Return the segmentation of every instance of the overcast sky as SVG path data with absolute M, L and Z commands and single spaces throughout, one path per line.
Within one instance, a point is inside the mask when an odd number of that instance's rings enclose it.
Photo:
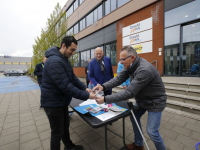
M 36 37 L 41 35 L 41 29 L 46 27 L 47 18 L 50 18 L 50 14 L 53 12 L 56 5 L 58 2 L 60 5 L 62 9 L 68 0 L 0 0 L 0 56 L 8 55 L 15 56 L 32 57 L 33 53 L 32 45 L 36 42 L 33 40 L 37 38 Z

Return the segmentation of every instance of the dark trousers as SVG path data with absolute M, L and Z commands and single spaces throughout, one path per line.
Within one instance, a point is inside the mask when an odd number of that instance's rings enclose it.
M 87 80 L 86 81 L 86 85 L 88 89 L 89 82 L 91 81 Z
M 51 134 L 50 149 L 53 150 L 60 150 L 60 141 L 62 140 L 65 146 L 66 147 L 70 147 L 68 146 L 72 145 L 72 141 L 70 140 L 69 125 L 69 118 L 68 107 L 62 108 L 49 108 L 45 107 L 44 109 L 49 120 L 51 130 Z

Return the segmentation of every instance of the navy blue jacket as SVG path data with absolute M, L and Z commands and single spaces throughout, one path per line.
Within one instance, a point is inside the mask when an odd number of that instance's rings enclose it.
M 85 91 L 86 87 L 86 85 L 81 82 L 75 75 L 72 67 L 70 62 L 67 57 L 65 57 L 59 52 L 59 48 L 57 47 L 52 47 L 46 51 L 45 56 L 46 57 L 48 58 L 46 62 L 45 62 L 42 81 L 41 100 L 41 105 L 44 107 L 65 107 L 69 105 L 71 101 L 72 97 L 79 98 L 77 99 L 87 100 L 89 97 L 89 93 Z
M 89 71 L 88 75 L 89 79 L 92 83 L 92 85 L 93 83 L 95 87 L 98 83 L 102 85 L 104 83 L 108 81 L 114 77 L 113 72 L 111 61 L 109 57 L 105 57 L 104 55 L 103 62 L 104 60 L 105 70 L 105 75 L 101 70 L 100 66 L 96 59 L 93 59 L 89 64 Z M 109 95 L 112 94 L 112 90 L 111 89 L 104 92 L 105 95 Z
M 39 63 L 38 63 L 35 68 L 34 72 L 34 76 L 35 74 L 37 76 L 37 80 L 39 85 L 42 85 L 42 79 L 43 67 L 42 66 L 43 62 Z

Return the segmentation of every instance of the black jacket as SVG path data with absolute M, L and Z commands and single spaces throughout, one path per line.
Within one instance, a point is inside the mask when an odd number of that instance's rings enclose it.
M 89 68 L 88 69 L 89 63 L 85 68 L 86 80 L 87 81 L 89 82 L 88 73 L 87 72 Z
M 159 112 L 163 110 L 166 106 L 166 101 L 167 97 L 165 92 L 165 88 L 160 75 L 158 71 L 154 66 L 144 59 L 137 56 L 131 67 L 127 69 L 122 69 L 120 73 L 113 79 L 112 79 L 102 85 L 106 88 L 104 90 L 112 88 L 121 84 L 125 81 L 130 77 L 131 80 L 129 85 L 126 90 L 121 91 L 119 92 L 105 97 L 108 104 L 111 103 L 124 100 L 127 100 L 134 97 L 138 105 L 144 109 L 145 109 L 152 112 Z
M 34 75 L 38 76 L 37 77 L 38 84 L 41 85 L 42 83 L 42 79 L 43 67 L 42 66 L 43 62 L 39 63 L 38 63 L 35 68 L 34 73 Z
M 89 93 L 85 91 L 86 87 L 86 85 L 81 82 L 75 75 L 72 67 L 70 62 L 67 57 L 65 57 L 59 52 L 59 48 L 57 47 L 52 47 L 46 51 L 45 56 L 46 57 L 48 58 L 46 62 L 45 62 L 42 81 L 41 99 L 41 103 L 43 107 L 64 107 L 68 106 L 71 101 L 72 97 L 79 98 L 77 99 L 87 100 L 89 97 Z

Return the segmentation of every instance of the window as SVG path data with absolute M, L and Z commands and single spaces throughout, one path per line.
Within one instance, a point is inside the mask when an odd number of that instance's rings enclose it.
M 68 18 L 73 12 L 73 5 L 68 9 L 67 14 Z
M 67 31 L 67 35 L 73 35 L 73 27 Z
M 116 43 L 110 43 L 112 44 L 107 44 L 106 46 L 106 50 L 105 54 L 106 56 L 111 58 L 111 61 L 112 65 L 116 65 L 117 63 L 117 56 Z
M 116 4 L 116 0 L 111 0 L 111 12 L 117 8 Z
M 84 29 L 85 27 L 85 18 L 83 18 L 80 22 L 80 31 Z
M 72 59 L 73 61 L 72 62 L 74 63 L 72 63 L 74 67 L 78 67 L 79 65 L 79 53 L 77 53 L 73 55 Z
M 78 7 L 78 0 L 76 0 L 73 5 L 74 9 L 74 12 Z
M 109 14 L 110 12 L 110 0 L 107 0 L 105 3 L 105 15 Z M 120 0 L 120 1 L 121 1 L 122 0 Z
M 98 10 L 98 20 L 102 18 L 102 5 L 101 5 L 97 8 Z
M 93 22 L 93 12 L 92 12 L 86 17 L 86 21 L 87 27 L 91 25 Z
M 131 0 L 118 0 L 118 8 L 130 1 Z
M 80 5 L 83 1 L 85 0 L 80 0 Z
M 94 22 L 98 20 L 98 9 L 95 9 L 93 15 L 94 13 Z
M 78 32 L 78 22 L 74 27 L 74 34 L 77 34 Z
M 87 66 L 88 64 L 88 59 L 90 59 L 90 50 L 85 51 L 81 52 L 81 66 Z
M 94 50 L 96 49 L 91 49 L 91 59 L 95 57 L 94 54 Z

